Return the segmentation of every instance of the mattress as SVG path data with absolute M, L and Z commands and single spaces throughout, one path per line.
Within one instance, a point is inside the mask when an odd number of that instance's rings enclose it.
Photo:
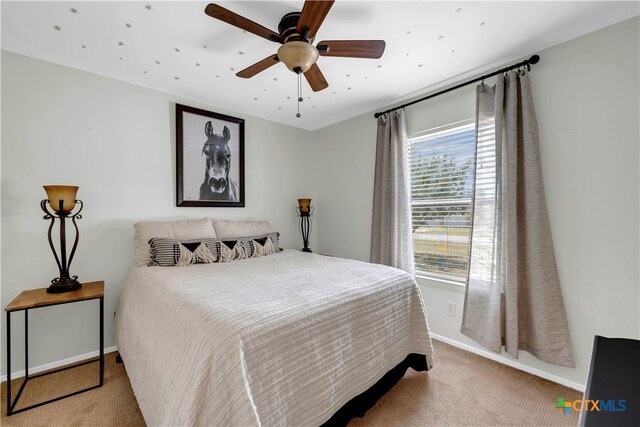
M 413 278 L 400 270 L 384 266 L 288 250 L 274 255 L 230 262 L 179 267 L 132 267 L 121 288 L 118 297 L 115 324 L 116 343 L 147 425 L 266 425 L 321 425 L 353 397 L 365 391 L 412 353 L 425 355 L 428 367 L 433 366 L 433 354 L 425 310 L 418 286 Z

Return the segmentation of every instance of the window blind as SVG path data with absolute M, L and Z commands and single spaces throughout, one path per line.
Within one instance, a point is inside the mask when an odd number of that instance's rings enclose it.
M 475 154 L 475 123 L 453 125 L 425 132 L 409 139 L 411 174 L 411 194 L 413 242 L 416 270 L 420 273 L 458 281 L 466 280 L 469 257 L 469 240 L 471 224 L 471 200 L 473 188 L 473 166 Z

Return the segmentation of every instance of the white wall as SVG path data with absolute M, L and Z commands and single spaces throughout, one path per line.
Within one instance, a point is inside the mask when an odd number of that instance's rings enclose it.
M 640 282 L 638 270 L 639 250 L 639 81 L 639 21 L 638 17 L 540 52 L 541 61 L 530 73 L 539 124 L 546 193 L 558 266 L 576 360 L 576 369 L 563 368 L 541 362 L 526 353 L 521 353 L 519 363 L 577 384 L 585 384 L 594 335 L 640 338 Z M 369 253 L 376 122 L 371 113 L 316 132 L 317 197 L 319 207 L 317 211 L 318 248 L 321 252 L 368 261 Z M 446 338 L 478 348 L 482 348 L 459 332 L 464 294 L 460 286 L 420 278 L 432 332 Z M 475 85 L 465 88 L 407 108 L 407 120 L 410 133 L 474 117 Z M 446 315 L 446 300 L 457 303 L 457 316 L 451 317 Z
M 117 291 L 134 258 L 133 223 L 145 219 L 190 218 L 212 217 L 223 218 L 268 219 L 280 233 L 283 246 L 293 248 L 302 247 L 295 214 L 296 198 L 305 196 L 315 198 L 315 181 L 308 179 L 304 159 L 309 154 L 309 132 L 245 116 L 246 208 L 175 208 L 175 102 L 238 117 L 242 116 L 233 112 L 103 77 L 2 51 L 2 237 L 1 306 L 5 306 L 23 290 L 47 286 L 58 272 L 46 238 L 48 222 L 43 221 L 39 203 L 45 196 L 43 184 L 71 184 L 80 186 L 78 197 L 86 204 L 80 221 L 80 242 L 71 269 L 82 281 L 105 280 L 105 346 L 113 346 L 112 323 Z M 98 349 L 98 322 L 97 301 L 36 310 L 30 313 L 30 366 L 37 366 Z M 23 315 L 13 315 L 13 370 L 22 369 Z M 2 369 L 5 374 L 5 327 L 2 331 Z

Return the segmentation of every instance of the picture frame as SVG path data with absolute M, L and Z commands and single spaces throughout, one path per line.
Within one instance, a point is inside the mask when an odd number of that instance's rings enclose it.
M 244 158 L 244 119 L 238 118 L 176 103 L 176 203 L 178 207 L 245 207 Z

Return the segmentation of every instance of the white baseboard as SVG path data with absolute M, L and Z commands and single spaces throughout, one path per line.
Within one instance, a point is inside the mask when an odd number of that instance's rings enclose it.
M 524 364 L 517 361 L 504 358 L 497 354 L 484 350 L 453 340 L 449 338 L 431 333 L 432 338 L 481 356 L 509 366 L 517 369 L 565 386 L 576 390 L 580 392 L 584 393 L 585 389 L 585 385 L 574 382 L 558 376 Z
M 78 362 L 95 357 L 99 356 L 99 351 L 98 350 L 92 352 L 57 361 L 34 367 L 30 367 L 29 370 L 30 375 Z M 21 369 L 21 371 L 12 372 L 11 375 L 12 381 L 17 378 L 24 377 L 25 371 Z M 116 346 L 112 346 L 103 349 L 105 354 L 117 351 Z M 0 382 L 4 382 L 8 379 L 5 374 L 0 377 Z

